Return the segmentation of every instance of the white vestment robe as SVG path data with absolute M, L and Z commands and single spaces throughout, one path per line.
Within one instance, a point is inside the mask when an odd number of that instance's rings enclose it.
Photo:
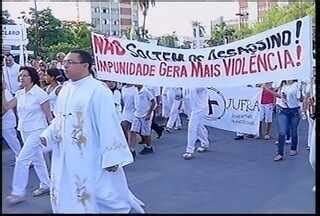
M 61 90 L 57 99 L 56 106 L 57 115 L 50 126 L 42 133 L 41 137 L 45 137 L 48 144 L 52 149 L 51 186 L 50 196 L 52 207 L 54 213 L 127 213 L 133 208 L 140 213 L 144 212 L 142 207 L 144 204 L 133 195 L 128 187 L 126 177 L 122 167 L 133 162 L 133 158 L 128 147 L 125 137 L 121 128 L 119 118 L 115 109 L 112 92 L 103 85 L 103 83 L 95 79 L 91 75 L 78 81 L 73 82 L 69 81 Z M 104 168 L 113 166 L 120 165 L 116 172 L 108 172 Z

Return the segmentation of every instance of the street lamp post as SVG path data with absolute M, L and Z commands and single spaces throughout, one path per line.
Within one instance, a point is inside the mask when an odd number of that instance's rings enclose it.
M 38 17 L 37 4 L 36 0 L 34 0 L 35 14 L 35 22 L 36 26 L 35 37 L 35 47 L 36 45 L 35 52 L 35 57 L 38 57 L 39 45 L 38 47 L 39 39 L 39 32 Z
M 239 13 L 234 14 L 237 16 L 239 16 L 240 21 L 239 22 L 239 30 L 241 30 L 242 24 L 242 19 L 240 18 L 248 16 L 250 14 L 247 12 L 243 13 L 239 12 Z

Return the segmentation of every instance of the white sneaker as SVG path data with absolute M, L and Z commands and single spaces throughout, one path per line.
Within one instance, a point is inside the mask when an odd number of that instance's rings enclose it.
M 197 148 L 196 151 L 200 153 L 208 151 L 208 149 L 210 148 L 201 146 Z
M 10 194 L 12 195 L 7 196 L 7 198 L 6 198 L 8 202 L 10 205 L 14 205 L 24 201 L 26 200 L 25 196 L 21 196 Z
M 286 145 L 287 144 L 290 144 L 291 143 L 291 139 L 287 140 L 285 140 Z
M 32 194 L 34 197 L 37 196 L 38 196 L 49 193 L 50 192 L 50 188 L 49 187 L 43 188 L 39 187 L 39 188 L 33 191 Z
M 182 155 L 182 156 L 185 160 L 189 160 L 193 158 L 193 154 L 191 153 L 187 153 L 187 152 Z
M 267 140 L 269 140 L 271 138 L 270 135 L 265 135 L 264 139 Z

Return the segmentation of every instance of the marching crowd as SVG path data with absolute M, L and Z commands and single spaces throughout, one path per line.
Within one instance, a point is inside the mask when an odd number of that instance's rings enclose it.
M 85 212 L 108 212 L 105 207 L 90 203 L 100 203 L 89 196 L 93 186 L 79 187 L 86 182 L 81 180 L 81 175 L 86 176 L 88 182 L 93 181 L 90 177 L 90 167 L 85 171 L 78 171 L 76 187 L 78 201 L 72 201 L 72 196 L 62 192 L 60 186 L 54 187 L 56 179 L 63 178 L 66 185 L 74 183 L 65 179 L 73 179 L 71 173 L 76 172 L 77 166 L 85 170 L 81 163 L 86 157 L 83 150 L 89 151 L 93 158 L 101 153 L 103 168 L 112 173 L 117 173 L 121 167 L 137 158 L 136 145 L 142 143 L 143 149 L 138 153 L 142 155 L 155 153 L 152 141 L 151 131 L 155 130 L 158 139 L 165 133 L 172 133 L 176 130 L 182 130 L 182 118 L 184 114 L 188 122 L 188 133 L 186 149 L 182 157 L 187 160 L 192 159 L 195 152 L 206 152 L 209 148 L 208 132 L 203 120 L 209 112 L 208 99 L 208 88 L 159 87 L 121 83 L 100 79 L 94 71 L 94 66 L 89 54 L 82 51 L 75 51 L 67 54 L 58 53 L 56 60 L 47 63 L 40 59 L 33 59 L 28 66 L 21 66 L 14 62 L 14 58 L 11 54 L 4 56 L 2 87 L 2 136 L 16 157 L 11 192 L 7 200 L 12 204 L 24 201 L 30 166 L 33 165 L 40 182 L 39 188 L 32 192 L 34 197 L 50 192 L 51 202 L 55 212 L 72 212 L 77 211 L 69 208 L 80 203 Z M 263 89 L 260 108 L 260 134 L 236 134 L 235 141 L 249 137 L 270 140 L 271 136 L 273 115 L 276 114 L 278 126 L 277 149 L 274 161 L 283 161 L 285 143 L 291 143 L 289 155 L 294 157 L 298 152 L 298 127 L 300 119 L 307 119 L 309 127 L 308 139 L 306 147 L 310 152 L 310 164 L 315 168 L 315 82 L 313 78 L 310 84 L 296 80 L 283 80 L 279 86 L 272 82 L 255 85 Z M 113 198 L 119 203 L 123 200 L 130 201 L 122 205 L 111 208 L 110 212 L 127 212 L 132 207 L 143 213 L 143 203 L 132 194 L 123 179 L 123 170 L 118 176 L 122 176 L 122 186 L 112 186 L 120 190 L 126 189 L 126 196 Z M 95 141 L 96 136 L 111 140 L 109 146 L 88 150 L 89 137 Z M 50 175 L 43 154 L 52 154 Z M 75 143 L 79 151 L 79 156 L 71 150 L 64 143 Z M 68 142 L 64 135 L 68 133 L 73 137 Z M 62 172 L 63 163 L 68 164 L 65 169 L 66 175 Z M 65 148 L 63 157 L 59 145 Z M 74 157 L 75 163 L 70 161 L 67 157 Z M 112 99 L 112 103 L 107 103 L 109 95 Z M 88 113 L 81 111 L 84 105 Z M 196 148 L 196 141 L 200 141 L 200 146 Z M 49 145 L 52 140 L 58 145 Z M 94 164 L 89 157 L 88 164 Z M 110 104 L 115 104 L 111 109 L 109 114 Z M 67 123 L 70 116 L 72 123 Z M 99 192 L 95 192 L 98 198 Z M 65 192 L 69 189 L 64 187 Z

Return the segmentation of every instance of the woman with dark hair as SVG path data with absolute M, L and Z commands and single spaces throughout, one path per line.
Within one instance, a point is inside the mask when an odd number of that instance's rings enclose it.
M 37 71 L 39 76 L 40 81 L 40 85 L 39 86 L 43 89 L 47 88 L 46 87 L 45 74 L 48 67 L 46 63 L 45 62 L 41 60 L 40 62 L 39 60 L 39 67 Z
M 49 184 L 50 184 L 47 166 L 44 159 L 40 142 L 40 135 L 44 129 L 48 126 L 48 124 L 53 118 L 50 109 L 47 93 L 39 87 L 40 81 L 37 71 L 32 67 L 25 66 L 20 68 L 19 79 L 23 88 L 16 93 L 15 98 L 9 101 L 4 100 L 4 112 L 17 106 L 17 112 L 19 120 L 18 123 L 18 129 L 21 133 L 24 144 L 17 158 L 14 170 L 11 195 L 7 197 L 9 204 L 15 204 L 25 200 L 26 187 L 28 183 L 29 168 L 31 164 L 33 164 L 37 175 L 40 181 L 40 187 L 33 192 L 33 196 L 37 196 L 49 192 Z
M 46 70 L 45 79 L 47 86 L 45 89 L 49 96 L 50 109 L 53 115 L 56 116 L 55 109 L 55 105 L 57 97 L 62 87 L 61 83 L 64 81 L 64 78 L 61 73 L 59 69 L 55 68 L 54 68 Z
M 277 154 L 274 158 L 274 161 L 279 161 L 283 160 L 285 139 L 289 129 L 290 130 L 291 138 L 292 139 L 291 144 L 291 148 L 289 154 L 291 156 L 297 155 L 298 135 L 297 130 L 300 119 L 300 106 L 299 102 L 303 100 L 302 94 L 302 90 L 299 88 L 297 80 L 287 80 L 281 83 L 280 87 L 277 92 L 271 90 L 265 87 L 265 89 L 273 93 L 277 98 L 276 105 L 276 110 L 278 121 L 278 129 L 279 133 Z

